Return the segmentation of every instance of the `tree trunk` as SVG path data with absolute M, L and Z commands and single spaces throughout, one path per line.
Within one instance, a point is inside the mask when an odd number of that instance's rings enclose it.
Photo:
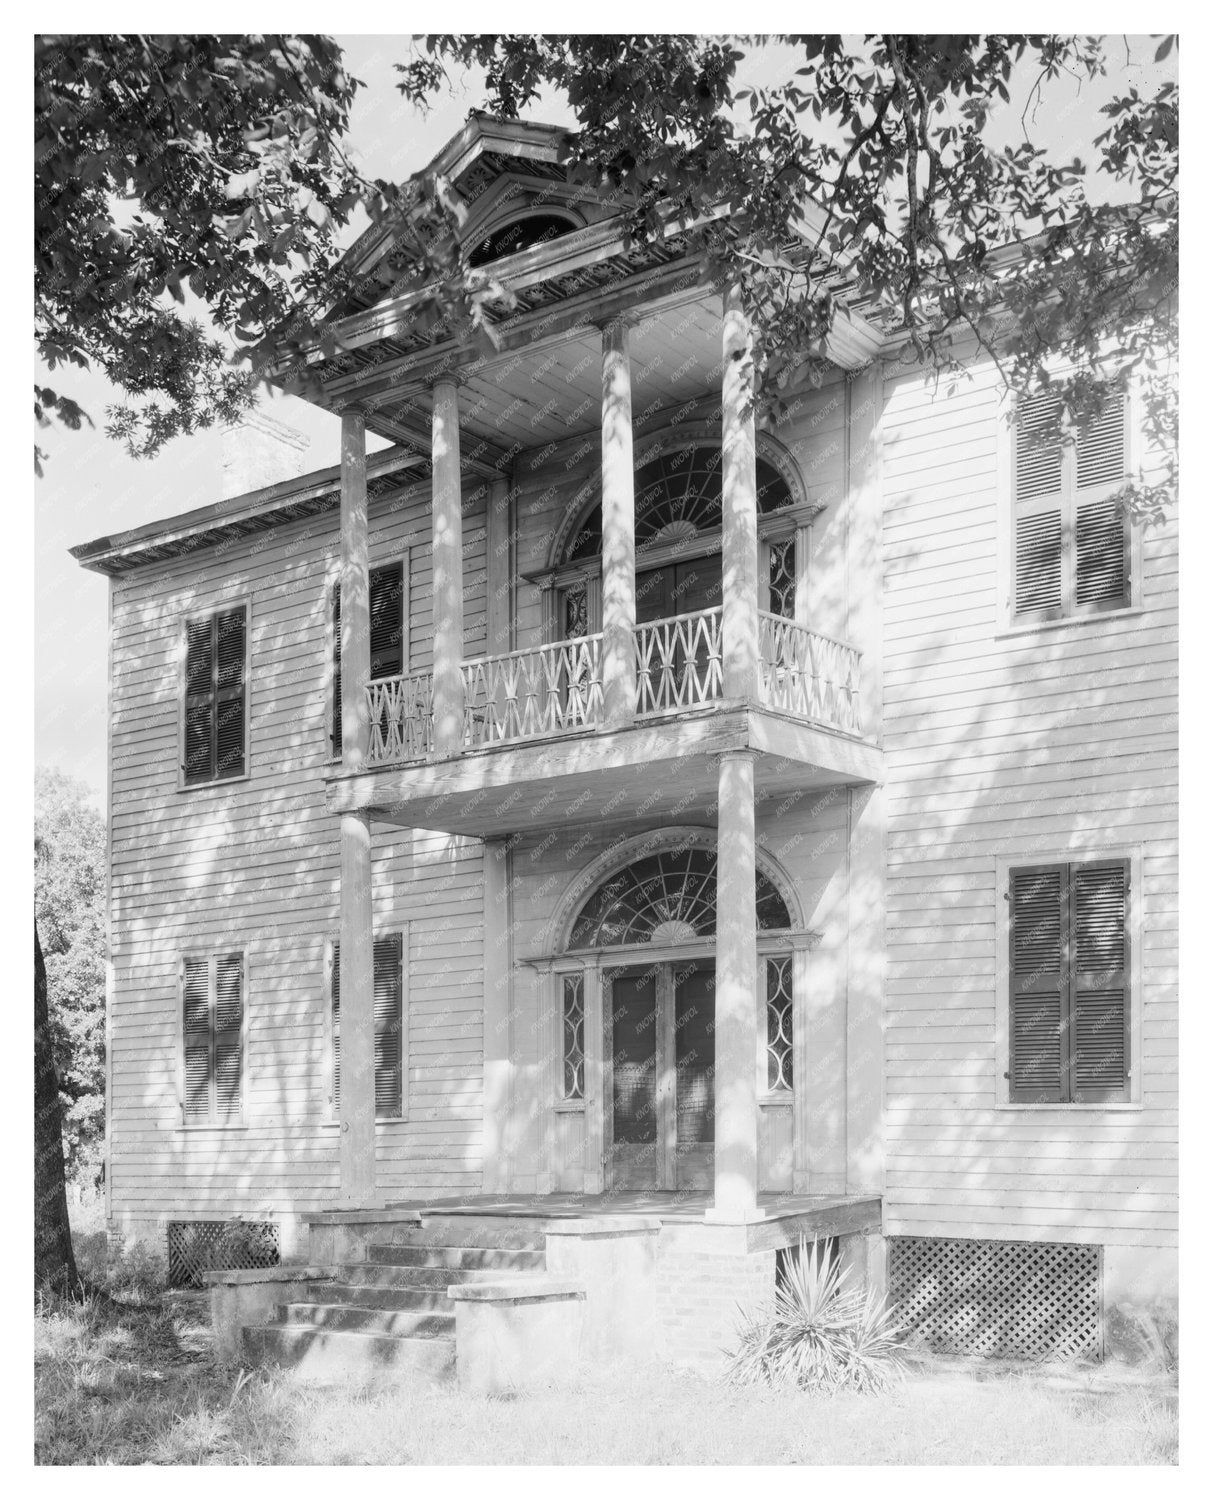
M 37 927 L 35 922 L 35 1097 L 34 1106 L 35 1184 L 35 1286 L 48 1286 L 63 1293 L 74 1294 L 78 1285 L 67 1207 L 59 1086 L 51 1039 L 46 972 Z

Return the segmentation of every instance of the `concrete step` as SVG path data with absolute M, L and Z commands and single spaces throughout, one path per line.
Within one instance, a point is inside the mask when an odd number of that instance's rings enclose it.
M 447 1285 L 398 1287 L 397 1286 L 365 1284 L 330 1285 L 325 1294 L 305 1293 L 295 1300 L 301 1302 L 314 1300 L 329 1305 L 337 1304 L 393 1310 L 420 1312 L 424 1311 L 449 1312 L 453 1306 L 448 1296 Z
M 350 1285 L 407 1288 L 445 1288 L 457 1283 L 508 1279 L 528 1273 L 483 1269 L 457 1269 L 453 1268 L 387 1264 L 370 1261 L 344 1265 L 336 1270 L 336 1280 Z
M 329 1282 L 312 1288 L 303 1289 L 293 1300 L 298 1304 L 313 1303 L 328 1305 L 344 1305 L 414 1312 L 429 1309 L 449 1311 L 451 1307 L 446 1286 L 424 1287 L 401 1287 L 352 1284 Z
M 329 1382 L 353 1377 L 389 1380 L 414 1374 L 442 1380 L 453 1379 L 456 1370 L 454 1338 L 418 1338 L 286 1324 L 267 1324 L 243 1330 L 245 1352 L 254 1363 L 275 1362 L 304 1381 Z
M 282 1310 L 281 1322 L 286 1325 L 330 1329 L 349 1330 L 414 1338 L 454 1338 L 455 1324 L 454 1310 L 447 1312 L 367 1306 L 344 1303 L 309 1301 L 286 1304 Z
M 547 1253 L 543 1250 L 478 1246 L 468 1247 L 407 1244 L 375 1244 L 367 1247 L 368 1261 L 378 1264 L 459 1270 L 522 1271 L 544 1271 Z
M 392 1235 L 395 1242 L 413 1245 L 435 1245 L 449 1247 L 479 1247 L 543 1251 L 546 1245 L 546 1234 L 538 1221 L 466 1215 L 427 1215 L 420 1226 L 400 1226 L 399 1233 Z

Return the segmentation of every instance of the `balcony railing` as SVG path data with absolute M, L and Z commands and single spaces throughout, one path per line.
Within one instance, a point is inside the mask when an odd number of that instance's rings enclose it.
M 759 612 L 760 688 L 762 701 L 771 708 L 848 733 L 859 733 L 859 651 L 850 645 L 809 630 L 788 619 L 765 612 Z
M 723 670 L 721 644 L 721 607 L 686 613 L 638 626 L 635 631 L 637 682 L 637 718 L 642 718 L 698 708 L 723 696 Z
M 368 764 L 375 765 L 425 758 L 433 750 L 432 678 L 430 674 L 419 674 L 414 676 L 385 678 L 369 684 L 370 736 Z
M 602 636 L 598 634 L 464 662 L 462 668 L 464 694 L 464 747 L 470 749 L 544 739 L 603 727 Z M 788 619 L 763 612 L 759 614 L 760 700 L 766 707 L 845 733 L 859 733 L 859 652 L 850 645 L 807 630 Z M 710 706 L 724 697 L 720 607 L 643 624 L 635 629 L 637 682 L 636 719 L 644 721 Z M 368 688 L 371 724 L 369 764 L 375 766 L 424 759 L 433 753 L 432 680 L 430 673 L 375 681 Z
M 465 709 L 464 736 L 466 746 L 474 747 L 541 738 L 599 726 L 603 717 L 602 666 L 602 638 L 599 634 L 470 661 L 463 665 Z

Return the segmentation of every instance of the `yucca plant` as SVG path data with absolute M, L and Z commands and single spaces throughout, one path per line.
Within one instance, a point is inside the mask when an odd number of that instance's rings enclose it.
M 847 1272 L 828 1256 L 827 1247 L 814 1239 L 811 1245 L 802 1237 L 796 1252 L 789 1257 L 772 1307 L 742 1314 L 738 1348 L 731 1358 L 728 1378 L 739 1384 L 795 1385 L 804 1390 L 879 1392 L 901 1379 L 900 1328 L 880 1299 L 854 1288 Z

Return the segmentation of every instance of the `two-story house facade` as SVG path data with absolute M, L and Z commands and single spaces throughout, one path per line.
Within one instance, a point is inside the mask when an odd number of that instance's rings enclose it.
M 468 206 L 468 243 L 519 296 L 494 351 L 417 317 L 420 292 L 344 305 L 299 351 L 342 429 L 338 465 L 76 549 L 80 562 L 111 576 L 108 1212 L 112 1231 L 151 1240 L 236 1216 L 274 1226 L 284 1261 L 308 1256 L 307 1230 L 455 1204 L 501 1215 L 636 1214 L 657 1222 L 657 1320 L 683 1353 L 715 1347 L 740 1296 L 774 1283 L 775 1253 L 807 1232 L 830 1235 L 879 1282 L 885 1258 L 900 1303 L 963 1346 L 966 1287 L 998 1285 L 1003 1306 L 1056 1293 L 1076 1349 L 1092 1348 L 1092 1309 L 1175 1298 L 1176 548 L 1172 525 L 1142 533 L 1108 498 L 1144 455 L 1133 396 L 1073 443 L 1046 450 L 980 359 L 954 390 L 937 384 L 858 309 L 840 319 L 826 379 L 794 392 L 780 424 L 757 427 L 749 404 L 748 325 L 734 294 L 704 284 L 677 231 L 652 248 L 626 247 L 617 213 L 565 181 L 558 131 L 473 117 L 435 162 Z M 356 274 L 393 252 L 387 227 L 350 251 Z M 700 1280 L 712 1307 L 683 1305 L 678 1287 Z M 367 456 L 368 430 L 393 445 Z

